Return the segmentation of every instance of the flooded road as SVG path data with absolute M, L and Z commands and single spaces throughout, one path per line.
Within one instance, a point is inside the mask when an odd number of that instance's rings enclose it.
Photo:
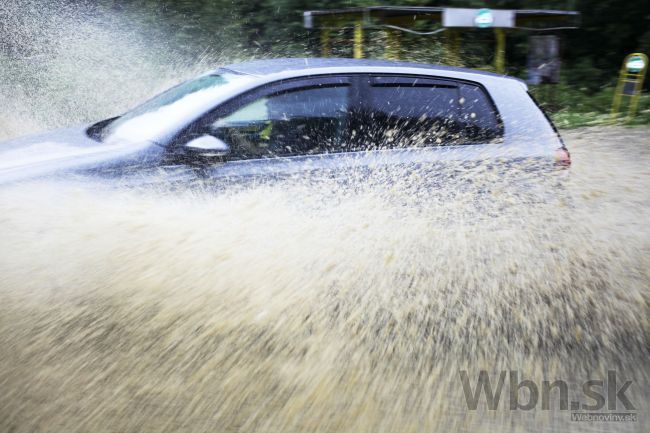
M 569 172 L 544 176 L 521 167 L 504 172 L 490 167 L 450 167 L 440 174 L 444 186 L 433 190 L 418 188 L 429 179 L 422 173 L 385 173 L 344 183 L 299 181 L 280 187 L 259 186 L 216 194 L 208 188 L 127 190 L 86 182 L 44 182 L 0 187 L 0 432 L 394 432 L 647 431 L 650 413 L 650 128 L 601 127 L 564 132 L 574 162 Z M 90 7 L 92 2 L 44 2 L 36 0 L 2 0 L 0 12 L 5 48 L 0 59 L 0 139 L 113 116 L 180 80 L 248 56 L 218 52 L 189 58 L 178 55 L 166 34 L 146 27 L 157 20 Z M 574 422 L 555 390 L 546 409 L 541 394 L 544 380 L 567 382 L 570 401 L 594 402 L 580 391 L 584 381 L 608 379 L 608 371 L 616 372 L 617 388 L 631 380 L 626 395 L 635 409 L 629 410 L 614 396 L 615 408 L 598 410 L 636 413 L 637 422 Z M 483 371 L 496 391 L 501 371 L 525 379 L 540 388 L 537 404 L 522 409 L 532 396 L 523 389 L 514 411 L 507 382 L 493 411 L 482 393 L 474 410 L 464 388 L 463 371 L 474 391 Z
M 350 188 L 324 183 L 316 187 L 301 182 L 281 188 L 265 186 L 216 195 L 209 191 L 124 191 L 86 184 L 39 183 L 0 188 L 0 432 L 141 432 L 146 431 L 241 432 L 632 431 L 644 431 L 648 421 L 650 330 L 650 128 L 607 127 L 576 130 L 564 134 L 574 162 L 570 172 L 547 179 L 518 170 L 507 174 L 484 167 L 454 171 L 445 189 L 421 192 L 413 186 L 419 178 L 385 175 Z M 468 407 L 460 372 L 466 371 L 474 388 L 482 370 L 496 381 L 501 371 L 512 371 L 534 382 L 561 379 L 569 383 L 572 397 L 586 380 L 605 378 L 608 370 L 616 370 L 619 380 L 632 380 L 627 396 L 636 408 L 638 422 L 575 422 L 554 396 L 551 409 L 510 410 L 507 386 L 496 411 L 488 410 L 482 399 L 475 411 Z M 552 198 L 532 200 L 513 185 L 541 180 L 552 187 Z

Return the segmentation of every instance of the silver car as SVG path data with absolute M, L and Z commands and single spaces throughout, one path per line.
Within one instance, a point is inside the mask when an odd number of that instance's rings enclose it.
M 526 84 L 518 79 L 485 72 L 435 65 L 373 60 L 299 58 L 252 61 L 226 66 L 180 84 L 119 116 L 89 125 L 53 131 L 0 144 L 0 182 L 6 183 L 46 176 L 64 176 L 72 174 L 102 178 L 119 178 L 141 181 L 171 179 L 276 177 L 318 171 L 336 172 L 366 167 L 423 165 L 448 161 L 531 160 L 546 166 L 569 165 L 569 154 L 556 130 L 528 93 Z

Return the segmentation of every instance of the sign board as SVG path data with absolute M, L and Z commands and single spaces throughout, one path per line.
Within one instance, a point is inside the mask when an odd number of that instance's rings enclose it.
M 561 63 L 559 53 L 559 38 L 554 35 L 544 35 L 542 36 L 530 36 L 529 41 L 528 63 L 527 61 L 528 73 L 527 82 L 532 85 L 547 84 L 559 84 Z
M 644 80 L 647 61 L 647 58 L 644 54 L 638 53 L 627 55 L 624 61 L 624 69 L 626 73 L 623 79 L 622 94 L 630 96 L 635 96 L 641 93 L 642 86 L 637 83 Z
M 642 71 L 646 66 L 645 61 L 642 56 L 638 55 L 632 55 L 627 59 L 626 63 L 626 67 L 629 72 L 634 73 L 638 73 Z
M 478 10 L 475 16 L 474 21 L 475 26 L 481 28 L 485 28 L 492 27 L 494 23 L 494 15 L 490 9 L 485 8 Z
M 515 27 L 515 10 L 480 9 L 458 8 L 444 8 L 442 14 L 442 23 L 443 27 L 487 28 L 511 28 Z

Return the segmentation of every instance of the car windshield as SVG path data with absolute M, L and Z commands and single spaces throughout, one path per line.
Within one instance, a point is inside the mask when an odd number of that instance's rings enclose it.
M 134 140 L 147 138 L 143 135 L 148 131 L 151 137 L 162 126 L 172 127 L 172 125 L 181 124 L 185 120 L 210 108 L 211 101 L 222 91 L 224 86 L 246 78 L 246 76 L 229 72 L 225 72 L 217 74 L 206 75 L 184 82 L 160 94 L 122 115 L 104 127 L 100 135 L 101 140 L 107 142 L 117 141 L 125 139 Z

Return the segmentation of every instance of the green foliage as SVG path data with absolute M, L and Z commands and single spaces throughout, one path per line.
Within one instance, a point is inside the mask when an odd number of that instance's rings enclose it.
M 620 64 L 626 54 L 635 51 L 650 51 L 650 2 L 614 0 L 402 0 L 399 5 L 412 6 L 489 7 L 494 8 L 579 10 L 583 16 L 580 30 L 559 32 L 562 38 L 563 84 L 551 87 L 547 90 L 533 89 L 547 109 L 562 127 L 606 121 Z M 270 57 L 319 55 L 318 31 L 305 29 L 302 24 L 302 11 L 374 5 L 393 5 L 392 1 L 372 0 L 250 0 L 243 2 L 224 0 L 99 0 L 104 4 L 132 11 L 146 11 L 151 21 L 144 24 L 172 34 L 178 49 L 186 53 L 209 51 L 228 56 L 233 59 L 259 56 Z M 492 69 L 494 37 L 491 32 L 476 32 L 464 33 L 460 65 L 487 70 Z M 424 62 L 443 63 L 447 61 L 442 45 L 443 34 L 436 36 L 402 35 L 401 47 L 403 59 Z M 509 32 L 507 52 L 508 74 L 525 77 L 528 32 Z M 386 44 L 384 31 L 367 30 L 365 52 L 370 57 L 383 57 Z M 342 29 L 331 34 L 333 55 L 351 56 L 351 29 Z M 637 121 L 650 122 L 650 98 L 644 97 L 641 102 Z
M 303 11 L 374 5 L 395 5 L 393 1 L 381 0 L 94 0 L 60 0 L 57 7 L 62 8 L 67 4 L 86 8 L 92 12 L 116 14 L 146 35 L 159 47 L 164 40 L 166 47 L 165 57 L 177 54 L 186 59 L 221 58 L 233 61 L 254 57 L 317 56 L 320 44 L 318 31 L 303 28 Z M 634 51 L 650 52 L 650 1 L 594 0 L 400 0 L 399 5 L 407 6 L 484 7 L 522 9 L 554 9 L 579 10 L 583 16 L 580 30 L 561 31 L 563 84 L 556 87 L 556 101 L 546 101 L 548 108 L 560 116 L 568 110 L 574 113 L 595 113 L 599 115 L 611 105 L 611 98 L 605 96 L 612 90 L 603 90 L 615 84 L 619 67 L 625 55 Z M 463 66 L 488 70 L 492 69 L 494 36 L 491 31 L 470 31 L 463 34 L 461 58 L 455 61 Z M 403 35 L 401 40 L 402 56 L 405 60 L 435 63 L 448 63 L 443 46 L 445 34 L 432 36 Z M 525 77 L 528 31 L 508 33 L 506 64 L 510 75 Z M 383 31 L 368 29 L 365 34 L 366 41 L 365 50 L 368 57 L 381 57 L 385 55 L 386 37 Z M 332 31 L 332 55 L 351 57 L 351 29 Z M 24 40 L 0 26 L 0 54 L 30 53 L 29 43 L 13 48 L 10 41 Z M 432 30 L 431 26 L 423 22 L 421 30 Z
M 178 49 L 188 52 L 214 51 L 222 53 L 226 51 L 268 56 L 318 55 L 318 36 L 316 31 L 302 28 L 302 13 L 306 10 L 331 9 L 378 4 L 390 5 L 395 3 L 387 0 L 249 0 L 242 2 L 226 0 L 99 0 L 99 4 L 118 10 L 146 12 L 138 15 L 149 21 L 143 24 L 172 35 Z M 563 57 L 567 83 L 580 86 L 595 94 L 602 87 L 612 83 L 624 55 L 635 50 L 650 50 L 650 2 L 642 1 L 628 2 L 621 0 L 402 0 L 401 5 L 510 8 L 519 9 L 564 9 L 579 10 L 582 14 L 581 30 L 563 32 Z M 483 64 L 490 64 L 492 35 L 487 32 L 468 32 L 464 37 L 464 49 L 470 60 L 468 66 L 479 67 L 475 58 L 483 58 Z M 523 73 L 526 56 L 526 32 L 512 32 L 508 38 L 508 57 L 509 73 Z M 443 35 L 426 37 L 404 37 L 403 48 L 408 52 L 422 53 L 422 46 L 439 44 Z M 382 32 L 368 32 L 367 38 L 381 46 Z M 439 53 L 434 49 L 433 58 L 420 58 L 421 62 L 437 60 Z M 349 34 L 342 30 L 339 39 L 350 38 Z M 371 43 L 369 49 L 371 53 L 381 53 Z M 347 54 L 346 49 L 341 49 L 340 54 Z
M 570 128 L 606 124 L 614 122 L 634 125 L 643 124 L 650 124 L 650 95 L 645 94 L 640 97 L 636 115 L 631 121 L 627 117 L 627 106 L 629 98 L 624 98 L 618 118 L 612 120 L 610 113 L 614 92 L 614 87 L 607 87 L 594 93 L 584 88 L 580 88 L 565 83 L 554 86 L 543 86 L 531 87 L 531 92 L 540 104 L 550 115 L 556 125 L 560 128 Z

